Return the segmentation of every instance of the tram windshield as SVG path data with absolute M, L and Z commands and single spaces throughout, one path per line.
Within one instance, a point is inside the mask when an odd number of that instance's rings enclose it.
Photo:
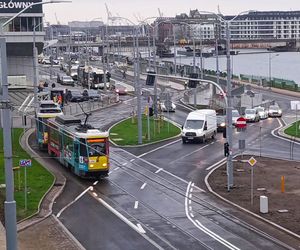
M 101 156 L 106 155 L 106 143 L 105 139 L 88 139 L 87 141 L 89 146 L 88 149 L 89 157 Z

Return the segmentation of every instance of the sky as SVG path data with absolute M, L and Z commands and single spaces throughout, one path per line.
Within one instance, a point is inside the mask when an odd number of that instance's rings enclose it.
M 281 11 L 300 10 L 300 4 L 299 0 L 146 0 L 92 0 L 72 0 L 72 3 L 65 3 L 47 4 L 43 6 L 45 15 L 45 21 L 55 25 L 58 22 L 62 24 L 66 24 L 70 21 L 90 21 L 94 19 L 107 21 L 107 14 L 105 4 L 106 3 L 113 16 L 119 16 L 127 18 L 135 22 L 150 17 L 154 17 L 158 16 L 158 7 L 165 17 L 173 17 L 177 14 L 184 13 L 188 13 L 190 9 L 195 9 L 215 12 L 216 14 L 218 11 L 218 5 L 222 14 L 227 15 L 239 14 L 240 12 L 250 10 L 264 11 L 273 10 Z

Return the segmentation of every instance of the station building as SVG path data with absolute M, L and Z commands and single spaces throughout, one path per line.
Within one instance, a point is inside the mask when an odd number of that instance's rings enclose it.
M 8 81 L 11 87 L 17 87 L 21 85 L 25 85 L 28 87 L 33 86 L 33 54 L 34 34 L 35 36 L 35 43 L 38 50 L 38 55 L 42 52 L 44 40 L 43 23 L 43 12 L 42 5 L 37 5 L 31 7 L 4 27 L 3 26 L 3 31 L 6 38 L 7 50 L 8 76 Z M 32 3 L 41 2 L 43 0 L 7 0 L 0 2 L 0 23 L 2 24 L 18 13 Z

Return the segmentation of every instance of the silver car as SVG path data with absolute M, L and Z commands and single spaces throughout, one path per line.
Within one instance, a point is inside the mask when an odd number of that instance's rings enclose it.
M 260 120 L 261 119 L 266 119 L 268 116 L 268 111 L 263 107 L 257 107 L 255 108 L 258 112 Z
M 279 106 L 275 105 L 271 105 L 269 108 L 268 115 L 270 117 L 281 117 L 282 115 L 282 111 Z
M 241 117 L 238 111 L 239 110 L 232 110 L 232 124 L 235 125 L 237 121 L 238 118 Z
M 246 109 L 245 112 L 244 118 L 245 117 L 247 122 L 258 122 L 260 120 L 258 112 L 256 109 Z

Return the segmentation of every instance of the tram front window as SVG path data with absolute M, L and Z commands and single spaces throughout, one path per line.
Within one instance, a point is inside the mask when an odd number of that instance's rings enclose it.
M 99 142 L 91 144 L 90 144 L 88 149 L 89 155 L 90 157 L 101 156 L 106 155 L 106 144 L 103 140 L 103 142 Z

